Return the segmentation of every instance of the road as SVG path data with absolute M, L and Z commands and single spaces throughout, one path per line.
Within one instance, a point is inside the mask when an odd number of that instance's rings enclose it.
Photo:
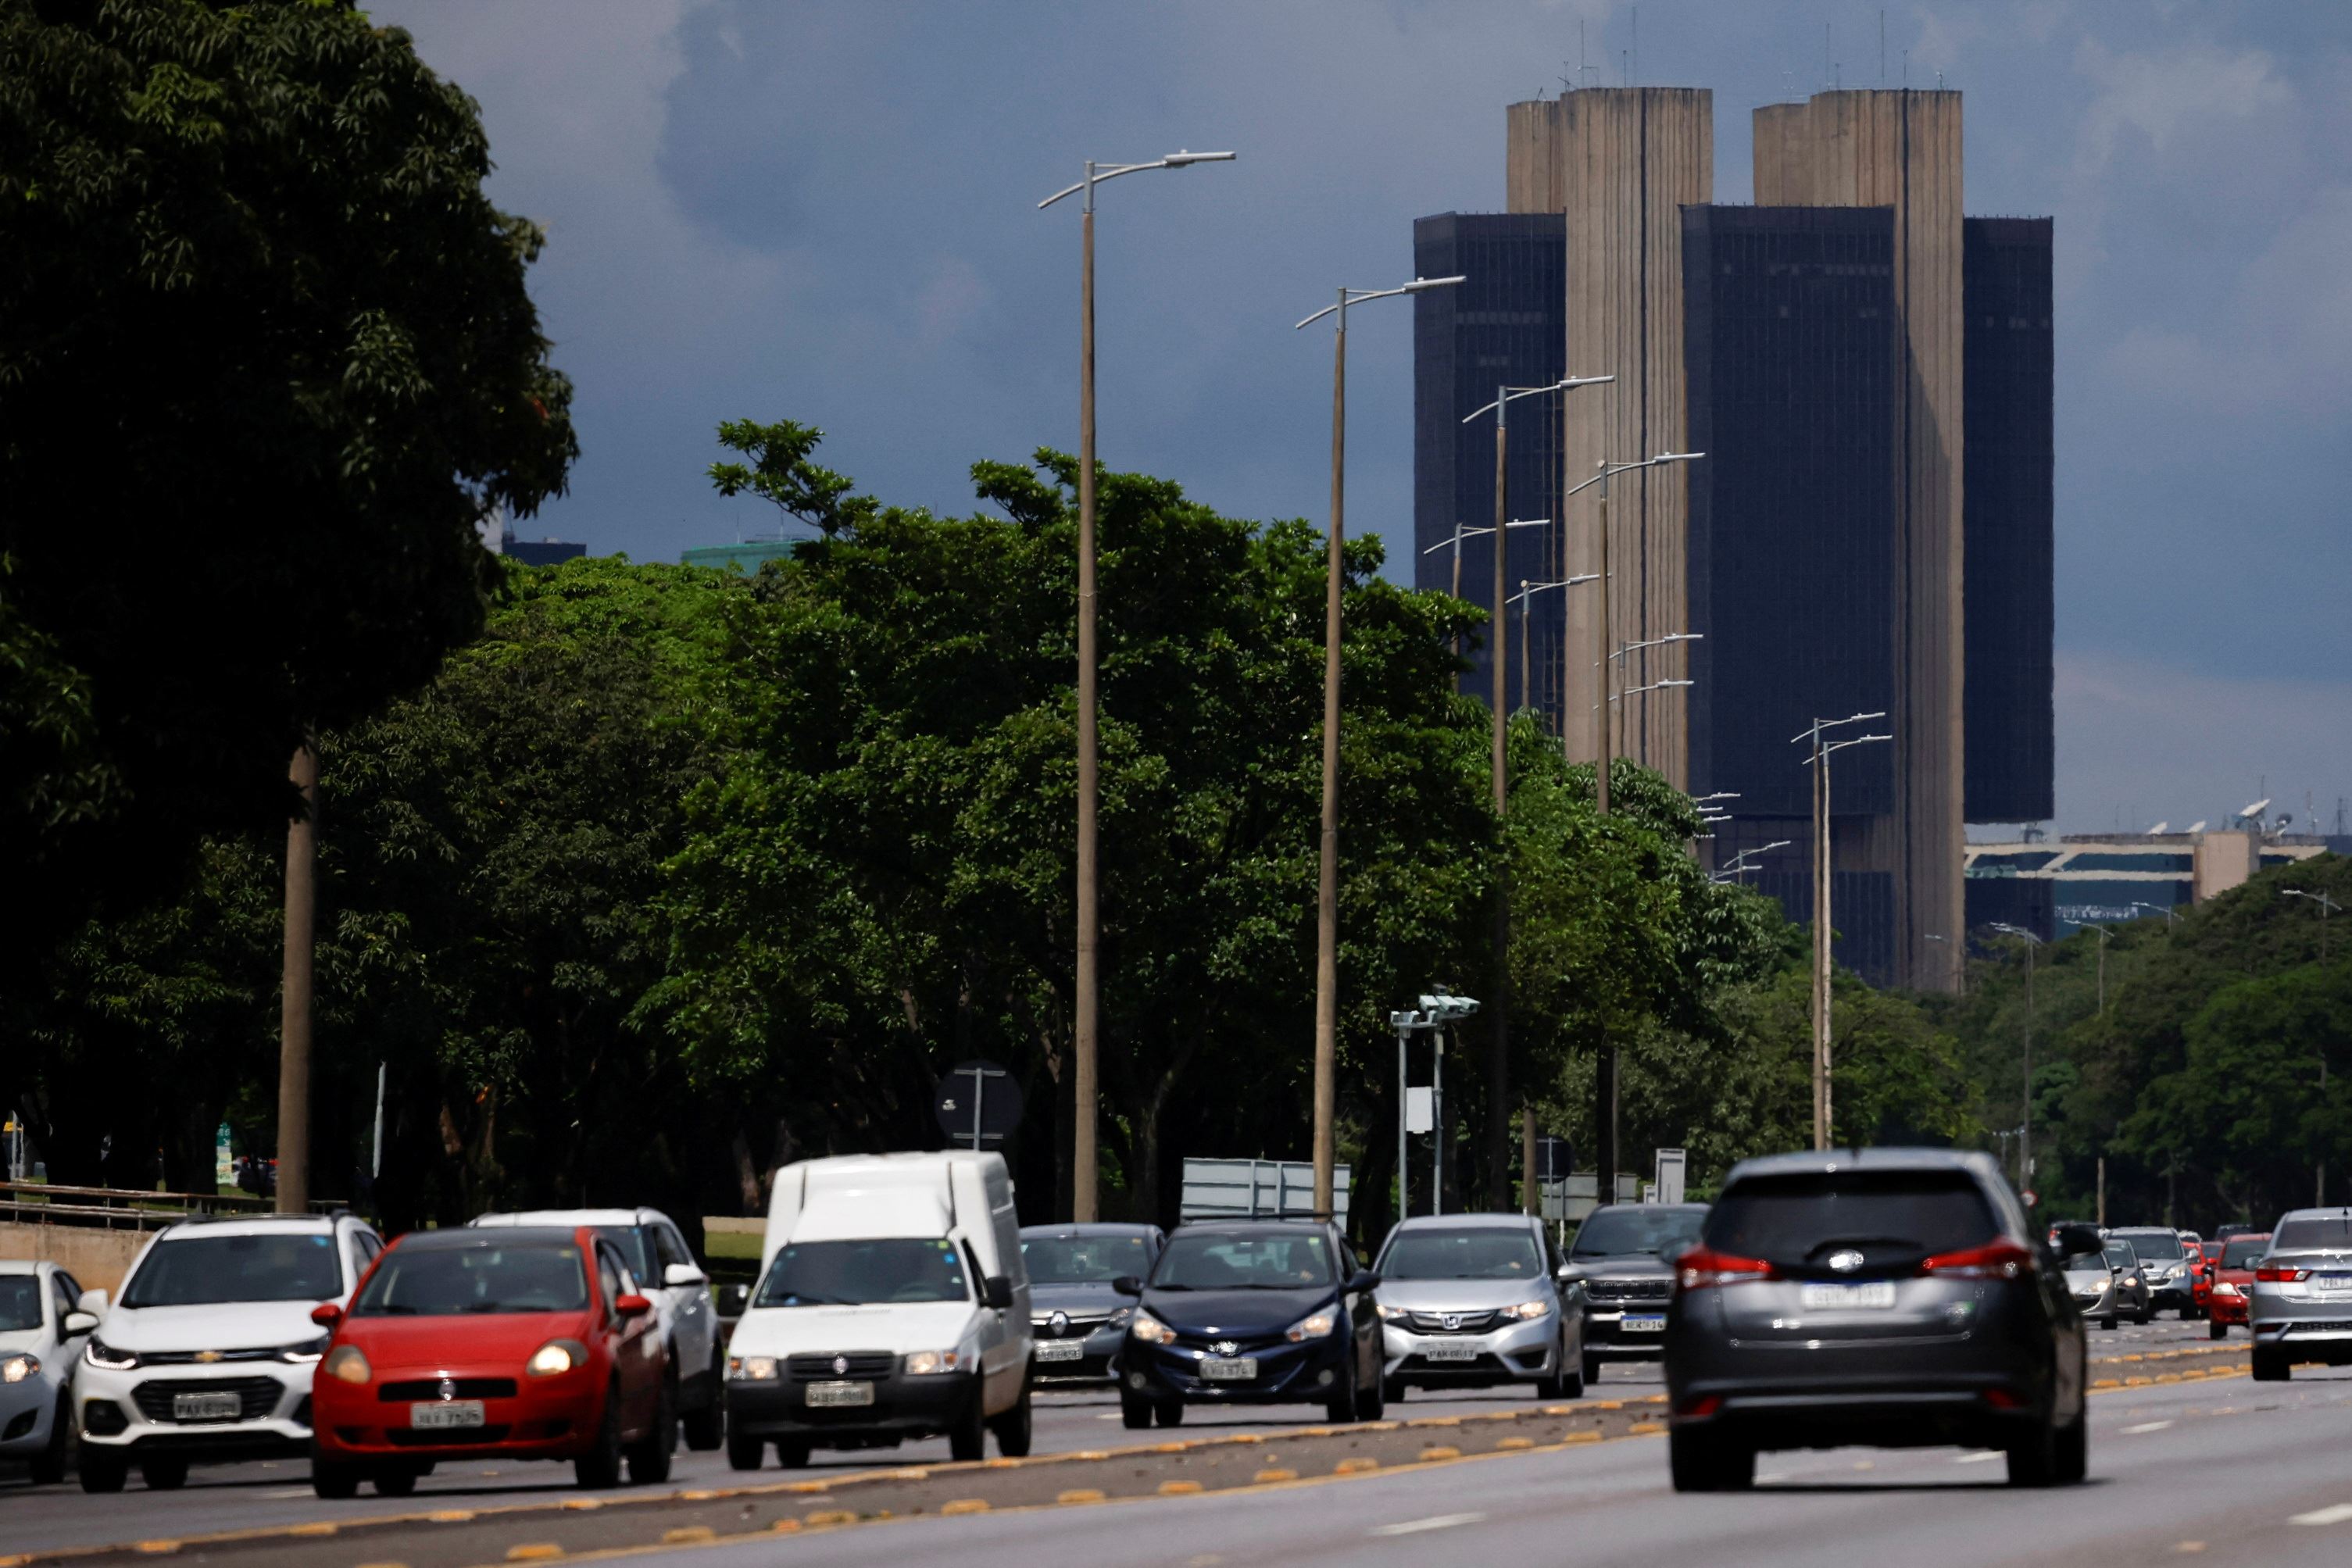
M 1914 1561 L 2046 1558 L 2062 1545 L 2173 1551 L 2185 1540 L 2235 1552 L 2262 1538 L 2266 1559 L 2340 1561 L 2352 1552 L 2352 1507 L 2343 1530 L 2284 1521 L 2352 1500 L 2352 1477 L 2336 1456 L 2352 1402 L 2352 1374 L 2305 1374 L 2284 1390 L 2233 1378 L 2113 1390 L 2095 1401 L 2095 1488 L 2035 1498 L 1987 1488 L 2000 1474 L 1954 1452 L 1767 1456 L 1759 1496 L 1787 1494 L 1786 1503 L 1668 1498 L 1660 1441 L 1622 1435 L 1593 1447 L 1483 1458 L 1465 1437 L 1466 1461 L 1333 1481 L 1321 1470 L 1297 1483 L 1215 1492 L 1215 1507 L 1197 1498 L 901 1521 L 812 1532 L 790 1545 L 793 1560 L 861 1563 L 952 1547 L 959 1561 L 1013 1563 L 1102 1550 L 1116 1561 L 1234 1563 L 1422 1556 L 1441 1534 L 1447 1552 L 1532 1550 L 1549 1558 L 1570 1538 L 1601 1556 L 1818 1561 L 1826 1528 L 1844 1552 L 1895 1550 Z M 76 1489 L 0 1485 L 0 1550 L 18 1552 L 192 1536 L 462 1506 L 478 1510 L 577 1497 L 566 1469 L 534 1466 L 453 1466 L 425 1481 L 415 1500 L 325 1503 L 310 1496 L 303 1466 L 290 1463 L 199 1469 L 183 1491 L 88 1499 Z M 1108 1393 L 1047 1395 L 1038 1406 L 1039 1453 L 1151 1448 L 1171 1438 L 1292 1431 L 1313 1412 L 1235 1411 L 1188 1421 L 1181 1432 L 1127 1432 Z M 2115 1377 L 2213 1361 L 2201 1325 L 2168 1322 L 2093 1336 L 2100 1373 Z M 911 1445 L 894 1452 L 822 1456 L 808 1479 L 946 1461 L 944 1442 Z M 1389 1414 L 1411 1419 L 1525 1410 L 1534 1402 L 1516 1393 L 1480 1394 L 1449 1400 L 1417 1396 Z M 772 1467 L 753 1477 L 730 1472 L 718 1455 L 682 1454 L 669 1493 L 793 1479 Z M 1653 1367 L 1612 1367 L 1595 1396 L 1638 1399 L 1659 1386 Z M 725 1544 L 656 1554 L 656 1562 L 773 1561 Z M 395 1541 L 368 1547 L 371 1559 L 399 1560 Z

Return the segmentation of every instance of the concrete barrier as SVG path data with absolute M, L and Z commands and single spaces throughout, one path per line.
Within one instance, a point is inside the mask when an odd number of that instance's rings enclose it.
M 136 1255 L 155 1232 L 43 1224 L 0 1223 L 0 1259 L 54 1261 L 70 1271 L 84 1288 L 102 1288 L 114 1296 Z

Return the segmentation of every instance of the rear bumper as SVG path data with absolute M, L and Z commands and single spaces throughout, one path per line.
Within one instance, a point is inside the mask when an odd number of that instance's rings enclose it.
M 1990 1379 L 1973 1387 L 1942 1380 L 1906 1386 L 1829 1389 L 1726 1385 L 1708 1391 L 1696 1386 L 1673 1395 L 1673 1425 L 1704 1427 L 1761 1449 L 1822 1448 L 1856 1445 L 1892 1448 L 1958 1446 L 2000 1448 L 2048 1417 L 2039 1392 Z
M 902 1440 L 946 1433 L 967 1414 L 981 1396 L 976 1378 L 961 1375 L 910 1377 L 900 1372 L 877 1381 L 875 1404 L 858 1407 L 808 1406 L 805 1383 L 789 1377 L 772 1381 L 730 1381 L 727 1395 L 730 1433 L 767 1439 L 807 1441 L 820 1445 L 879 1440 Z

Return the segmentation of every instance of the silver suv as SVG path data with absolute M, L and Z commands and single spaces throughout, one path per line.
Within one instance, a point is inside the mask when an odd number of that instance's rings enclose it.
M 2296 1362 L 2319 1362 L 2333 1365 L 2352 1363 L 2352 1207 L 2303 1208 L 2286 1213 L 2275 1226 L 2268 1250 L 2256 1265 L 2247 1312 L 2253 1339 L 2252 1375 L 2257 1381 L 2285 1381 Z

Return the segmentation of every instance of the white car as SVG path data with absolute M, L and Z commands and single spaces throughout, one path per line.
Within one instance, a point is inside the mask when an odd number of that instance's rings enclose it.
M 27 1461 L 36 1484 L 62 1481 L 72 1434 L 70 1383 L 73 1362 L 97 1319 L 80 1311 L 81 1288 L 71 1274 L 52 1262 L 0 1260 L 0 1460 Z
M 117 1492 L 134 1463 L 150 1489 L 167 1490 L 184 1484 L 192 1458 L 306 1458 L 310 1450 L 311 1377 L 330 1335 L 310 1315 L 322 1303 L 343 1304 L 383 1243 L 364 1221 L 340 1213 L 188 1220 L 162 1230 L 137 1257 L 110 1311 L 103 1291 L 83 1291 L 79 1305 L 100 1319 L 73 1366 L 73 1396 L 79 1430 L 79 1474 L 85 1492 Z
M 485 1214 L 471 1220 L 471 1226 L 593 1227 L 619 1248 L 637 1289 L 653 1300 L 677 1381 L 675 1405 L 688 1448 L 700 1451 L 716 1450 L 725 1437 L 725 1393 L 717 1314 L 706 1273 L 695 1261 L 676 1225 L 659 1210 L 640 1207 L 546 1210 Z

